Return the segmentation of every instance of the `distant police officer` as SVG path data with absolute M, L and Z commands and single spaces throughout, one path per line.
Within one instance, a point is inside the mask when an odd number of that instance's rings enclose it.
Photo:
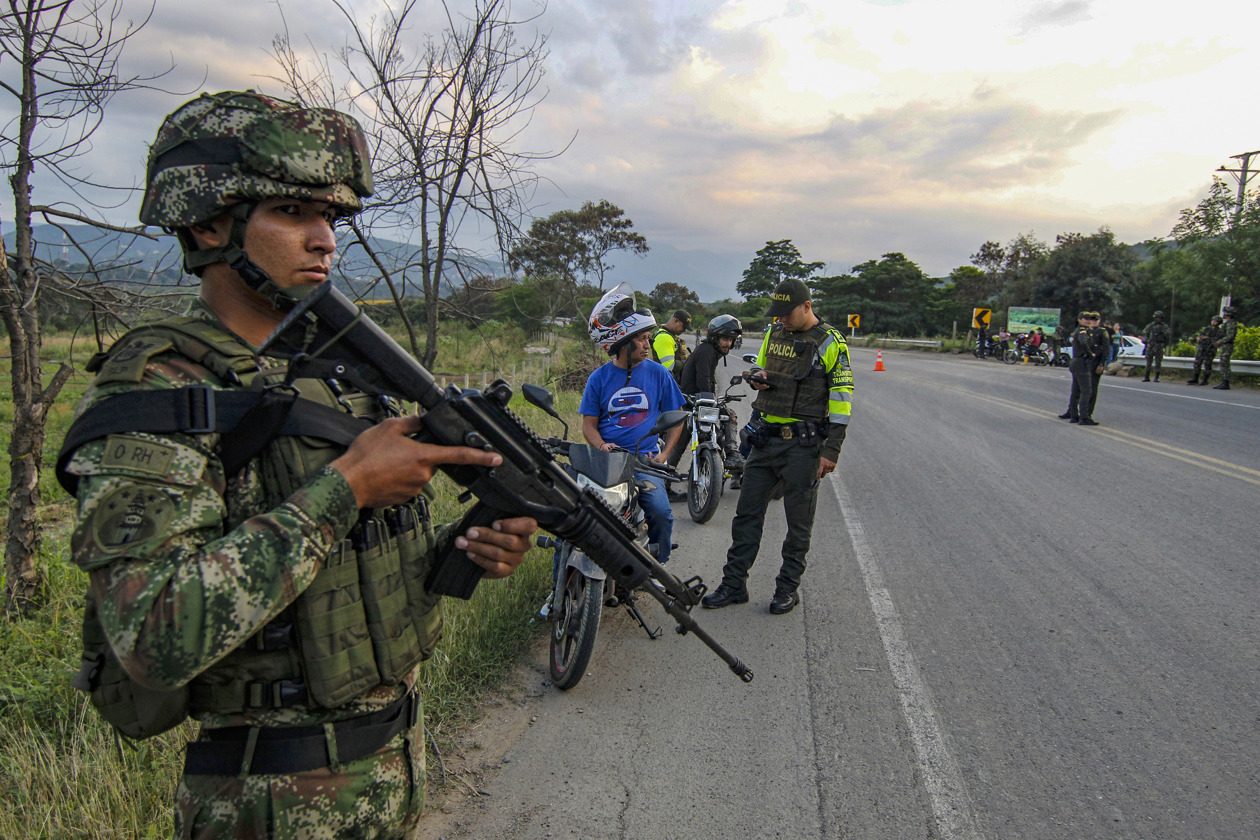
M 366 139 L 353 117 L 246 92 L 228 92 L 198 97 L 166 118 L 150 151 L 141 221 L 177 232 L 187 269 L 201 277 L 200 297 L 189 314 L 132 331 L 88 365 L 96 373 L 62 453 L 77 493 L 78 522 L 71 542 L 73 561 L 89 575 L 82 670 L 75 683 L 118 730 L 138 739 L 156 734 L 191 716 L 201 722 L 200 737 L 189 745 L 176 801 L 175 836 L 182 838 L 402 838 L 413 833 L 424 806 L 424 739 L 416 670 L 441 636 L 440 600 L 424 589 L 437 538 L 419 494 L 440 463 L 496 465 L 502 456 L 475 448 L 430 446 L 414 440 L 421 421 L 339 379 L 287 375 L 284 363 L 259 357 L 256 348 L 282 320 L 284 303 L 327 281 L 335 252 L 334 219 L 355 214 L 373 188 Z M 529 547 L 533 519 L 509 519 L 459 535 L 455 542 L 494 578 L 511 574 Z M 260 432 L 286 397 L 297 431 Z
M 1231 363 L 1232 355 L 1239 323 L 1235 320 L 1236 311 L 1234 306 L 1225 306 L 1222 311 L 1223 320 L 1221 337 L 1214 342 L 1219 354 L 1219 358 L 1222 381 L 1213 389 L 1224 390 L 1230 390 Z
M 682 369 L 689 353 L 685 340 L 680 337 L 691 325 L 691 315 L 684 310 L 679 309 L 674 312 L 670 319 L 651 334 L 651 347 L 652 359 L 663 365 L 673 376 L 677 384 L 681 383 Z
M 778 483 L 782 482 L 788 533 L 782 547 L 782 561 L 769 611 L 775 614 L 789 613 L 799 602 L 798 590 L 804 572 L 811 539 L 819 481 L 834 470 L 849 424 L 853 383 L 848 348 L 841 334 L 813 313 L 809 289 L 800 279 L 787 279 L 775 289 L 767 315 L 781 319 L 769 331 L 748 380 L 759 393 L 753 408 L 762 413 L 753 436 L 753 446 L 745 465 L 743 484 L 732 526 L 732 539 L 720 586 L 701 601 L 706 608 L 718 608 L 749 601 L 746 580 L 759 551 L 767 507 Z
M 1153 362 L 1155 370 L 1155 382 L 1159 381 L 1165 351 L 1170 342 L 1171 332 L 1169 328 L 1164 322 L 1165 313 L 1161 310 L 1153 313 L 1153 321 L 1146 326 L 1144 331 L 1145 349 L 1145 374 L 1143 382 L 1149 382 Z
M 1091 311 L 1082 311 L 1078 317 L 1078 327 L 1071 333 L 1069 341 L 1074 356 L 1068 366 L 1073 377 L 1068 410 L 1059 417 L 1084 426 L 1099 425 L 1092 417 L 1097 398 L 1098 386 L 1110 349 L 1107 334 L 1099 325 L 1100 313 Z
M 1213 359 L 1216 353 L 1215 342 L 1221 338 L 1223 331 L 1221 325 L 1223 319 L 1219 316 L 1213 316 L 1209 325 L 1202 330 L 1196 340 L 1196 351 L 1192 378 L 1187 381 L 1187 385 L 1207 385 L 1211 372 Z M 1201 370 L 1203 379 L 1199 379 Z

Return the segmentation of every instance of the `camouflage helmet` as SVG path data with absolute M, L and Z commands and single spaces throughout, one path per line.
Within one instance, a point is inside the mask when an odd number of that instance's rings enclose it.
M 331 109 L 310 108 L 250 91 L 229 91 L 199 96 L 166 117 L 150 150 L 146 175 L 146 190 L 140 214 L 142 223 L 170 228 L 184 228 L 214 219 L 239 201 L 252 202 L 274 197 L 326 201 L 341 215 L 350 215 L 362 209 L 361 199 L 373 193 L 372 177 L 366 138 L 354 117 Z
M 1166 317 L 1164 311 L 1160 310 L 1156 310 L 1153 314 L 1153 318 L 1157 320 L 1162 320 Z
M 1227 306 L 1222 309 L 1222 315 L 1231 317 L 1235 316 L 1236 312 L 1236 308 L 1233 306 Z

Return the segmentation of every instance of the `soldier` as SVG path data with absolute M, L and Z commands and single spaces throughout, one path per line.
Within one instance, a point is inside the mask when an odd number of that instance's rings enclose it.
M 1222 320 L 1220 316 L 1213 316 L 1209 326 L 1204 328 L 1197 337 L 1196 344 L 1196 353 L 1194 361 L 1193 377 L 1187 381 L 1187 385 L 1207 385 L 1210 377 L 1212 362 L 1216 352 L 1215 342 L 1222 336 L 1223 332 L 1221 325 Z M 1200 370 L 1204 371 L 1200 382 Z
M 416 668 L 441 637 L 440 601 L 423 584 L 439 543 L 421 494 L 439 464 L 497 465 L 502 456 L 480 449 L 423 445 L 413 438 L 422 423 L 339 379 L 287 378 L 285 366 L 255 353 L 303 289 L 326 283 L 336 245 L 332 223 L 356 213 L 373 189 L 366 140 L 356 120 L 337 111 L 307 108 L 250 92 L 225 92 L 192 100 L 166 118 L 150 151 L 141 221 L 177 232 L 187 270 L 201 277 L 200 297 L 188 314 L 130 332 L 88 367 L 97 373 L 65 448 L 67 474 L 77 479 L 78 523 L 72 538 L 73 560 L 90 575 L 84 665 L 79 680 L 106 717 L 135 738 L 152 735 L 190 715 L 202 723 L 200 737 L 188 746 L 174 814 L 176 837 L 290 838 L 307 837 L 403 838 L 413 832 L 424 806 L 424 737 Z M 522 560 L 536 523 L 531 519 L 508 519 L 458 535 L 454 542 L 494 578 L 510 575 Z M 254 406 L 296 391 L 290 417 L 330 416 L 349 431 L 344 444 L 328 442 L 323 433 L 261 435 L 266 422 L 251 409 L 237 425 L 222 416 L 243 398 Z
M 842 334 L 813 314 L 809 288 L 802 280 L 791 278 L 778 284 L 766 315 L 781 318 L 768 333 L 757 358 L 757 366 L 745 374 L 759 395 L 752 408 L 762 413 L 753 436 L 753 446 L 744 468 L 743 483 L 732 528 L 732 538 L 720 586 L 701 600 L 707 609 L 748 602 L 746 580 L 759 550 L 767 507 L 780 481 L 785 491 L 784 504 L 788 533 L 782 547 L 782 563 L 769 609 L 772 614 L 787 614 L 801 601 L 797 591 L 806 567 L 820 479 L 834 471 L 850 419 L 853 379 L 848 350 Z
M 1099 326 L 1100 313 L 1091 311 L 1082 311 L 1078 317 L 1078 326 L 1072 333 L 1069 340 L 1074 354 L 1068 368 L 1073 375 L 1068 410 L 1058 417 L 1083 426 L 1094 426 L 1099 425 L 1093 418 L 1099 382 L 1110 350 L 1106 332 Z
M 1160 310 L 1153 313 L 1153 321 L 1147 325 L 1144 331 L 1146 368 L 1143 382 L 1149 382 L 1152 364 L 1155 366 L 1155 382 L 1159 381 L 1162 365 L 1162 361 L 1166 348 L 1170 342 L 1171 334 L 1169 328 L 1164 322 L 1164 312 Z
M 1221 336 L 1213 343 L 1219 352 L 1219 358 L 1222 381 L 1212 388 L 1219 390 L 1230 390 L 1229 384 L 1231 371 L 1230 364 L 1238 327 L 1235 317 L 1236 309 L 1232 306 L 1227 306 L 1222 309 L 1223 323 L 1221 327 Z

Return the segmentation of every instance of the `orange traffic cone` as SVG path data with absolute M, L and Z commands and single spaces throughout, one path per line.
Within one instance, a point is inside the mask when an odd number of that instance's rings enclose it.
M 877 372 L 882 371 L 886 371 L 882 359 L 882 351 L 877 351 L 877 359 L 874 371 Z

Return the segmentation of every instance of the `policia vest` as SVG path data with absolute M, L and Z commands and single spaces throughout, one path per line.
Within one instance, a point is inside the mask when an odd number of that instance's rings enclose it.
M 675 347 L 674 361 L 670 371 L 677 384 L 681 385 L 684 364 L 691 352 L 683 341 L 662 326 L 651 333 L 650 344 L 652 359 L 659 363 L 661 360 L 656 349 L 656 341 L 663 334 L 668 335 Z
M 365 512 L 357 525 L 332 551 L 311 584 L 284 611 L 243 644 L 177 691 L 154 691 L 130 679 L 107 642 L 89 587 L 83 627 L 84 660 L 74 686 L 88 692 L 101 715 L 126 737 L 147 738 L 179 724 L 191 712 L 230 714 L 289 707 L 337 709 L 377 685 L 397 685 L 431 654 L 442 632 L 441 599 L 423 589 L 437 540 L 420 497 L 413 504 Z M 217 449 L 223 459 L 255 460 L 269 509 L 275 507 L 340 454 L 358 432 L 385 416 L 380 402 L 366 393 L 346 393 L 335 383 L 303 378 L 291 383 L 300 395 L 283 427 L 257 453 L 247 439 L 257 437 L 257 426 L 237 403 L 253 407 L 263 386 L 283 379 L 284 370 L 260 370 L 252 352 L 218 325 L 195 317 L 174 318 L 127 334 L 106 353 L 88 364 L 100 382 L 140 381 L 149 358 L 173 351 L 204 367 L 228 387 L 202 393 L 225 410 L 202 412 L 202 420 L 180 418 L 187 411 L 156 408 L 158 402 L 185 404 L 187 389 L 130 392 L 101 400 L 74 422 L 59 459 L 59 479 L 74 494 L 78 480 L 64 471 L 78 445 L 111 432 L 148 431 L 220 433 Z M 244 432 L 234 436 L 230 429 L 238 422 Z M 204 417 L 224 414 L 207 425 Z
M 829 389 L 828 372 L 824 367 L 820 350 L 832 328 L 820 320 L 813 328 L 802 333 L 791 333 L 781 325 L 776 325 L 766 336 L 764 369 L 772 388 L 759 392 L 752 407 L 765 415 L 816 422 L 827 420 L 829 416 Z

